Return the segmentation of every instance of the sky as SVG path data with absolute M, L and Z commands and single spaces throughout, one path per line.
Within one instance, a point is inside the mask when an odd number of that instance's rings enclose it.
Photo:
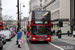
M 17 0 L 1 0 L 2 4 L 2 16 L 9 15 L 7 16 L 12 16 L 13 21 L 14 20 L 17 20 L 17 16 L 16 12 L 17 14 L 17 9 L 16 4 L 17 6 Z M 20 16 L 23 16 L 21 17 L 23 20 L 23 17 L 27 17 L 29 16 L 29 0 L 19 0 L 19 2 L 21 5 L 21 12 L 24 13 Z M 25 7 L 22 6 L 25 5 Z M 22 3 L 24 4 L 21 4 Z

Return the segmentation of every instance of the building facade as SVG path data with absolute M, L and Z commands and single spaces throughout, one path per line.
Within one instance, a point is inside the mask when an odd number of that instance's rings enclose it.
M 43 8 L 43 9 L 51 11 L 51 19 L 53 26 L 52 30 L 58 31 L 59 30 L 63 31 L 61 32 L 63 33 L 67 33 L 68 29 L 70 32 L 70 0 L 45 0 L 45 4 Z M 59 21 L 63 22 L 63 27 L 59 27 Z
M 30 0 L 29 3 L 29 12 L 33 11 L 34 10 L 42 10 L 44 5 L 45 0 Z
M 14 25 L 17 29 L 17 20 L 2 20 L 2 21 L 4 24 L 4 29 L 7 28 L 9 29 L 9 27 L 14 27 Z
M 0 1 L 0 21 L 2 21 L 2 10 L 1 5 L 2 7 L 1 0 Z
M 2 20 L 2 21 L 4 24 L 4 29 L 7 28 L 9 29 L 11 27 L 17 27 L 15 28 L 19 27 L 17 25 L 17 20 Z M 28 20 L 29 18 L 28 17 L 24 20 L 25 19 L 21 19 L 21 28 L 22 30 L 27 29 Z
M 28 23 L 29 17 L 25 17 L 25 19 L 22 19 L 21 22 L 21 28 L 22 30 L 27 29 L 27 25 Z

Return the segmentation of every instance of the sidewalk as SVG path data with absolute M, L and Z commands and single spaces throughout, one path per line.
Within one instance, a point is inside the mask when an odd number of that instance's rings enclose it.
M 58 36 L 52 36 L 52 39 L 54 39 L 62 41 L 70 44 L 75 45 L 75 39 L 72 35 L 72 37 L 68 37 L 68 35 L 62 35 L 61 38 L 58 38 Z
M 75 39 L 72 35 L 72 37 L 69 36 L 68 38 L 68 35 L 61 35 L 61 39 L 70 40 L 75 40 Z M 58 36 L 52 36 L 52 38 L 58 39 Z
M 19 49 L 17 44 L 16 46 L 16 40 L 17 36 L 15 37 L 13 42 L 10 44 L 9 43 L 9 47 L 5 50 L 29 50 L 29 49 L 26 39 L 25 35 L 23 33 L 22 38 L 24 41 L 23 40 L 23 45 L 19 45 L 22 47 L 20 48 Z

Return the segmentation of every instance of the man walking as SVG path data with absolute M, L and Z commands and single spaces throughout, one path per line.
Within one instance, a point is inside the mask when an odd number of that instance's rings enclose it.
M 68 36 L 69 38 L 70 33 L 71 32 L 67 31 Z
M 55 36 L 55 30 L 53 30 L 53 36 Z

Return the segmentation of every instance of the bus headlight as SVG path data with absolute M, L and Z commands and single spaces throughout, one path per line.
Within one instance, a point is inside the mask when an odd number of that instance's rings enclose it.
M 46 38 L 49 39 L 51 38 Z
M 33 37 L 32 39 L 37 39 Z

